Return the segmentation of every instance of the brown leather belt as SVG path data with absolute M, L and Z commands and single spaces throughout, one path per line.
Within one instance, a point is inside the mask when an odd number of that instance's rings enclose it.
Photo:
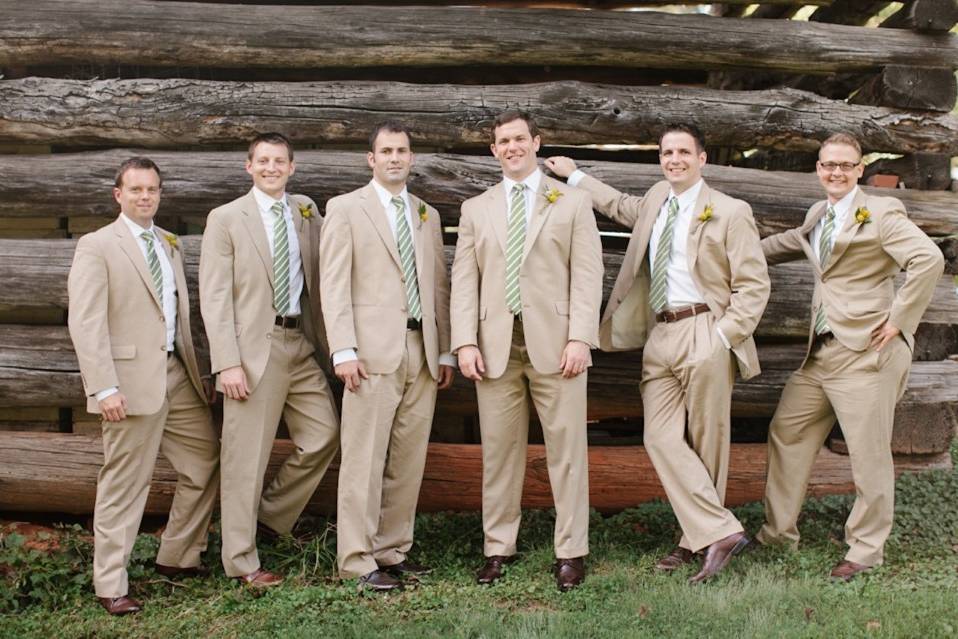
M 656 315 L 657 322 L 675 322 L 690 317 L 707 312 L 710 310 L 707 304 L 702 303 L 673 310 L 664 310 Z
M 300 316 L 291 316 L 287 317 L 281 316 L 276 316 L 274 321 L 275 325 L 284 328 L 290 328 L 294 329 L 299 328 L 300 324 Z

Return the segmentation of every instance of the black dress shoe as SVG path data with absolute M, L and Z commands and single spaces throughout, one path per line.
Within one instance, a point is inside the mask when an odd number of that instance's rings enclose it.
M 194 578 L 205 577 L 210 574 L 210 569 L 205 566 L 201 565 L 190 567 L 185 567 L 169 566 L 156 563 L 154 566 L 154 571 L 163 576 L 171 579 L 176 578 Z
M 371 590 L 377 592 L 385 592 L 395 590 L 401 590 L 403 586 L 402 582 L 382 570 L 375 570 L 359 578 L 359 583 L 360 589 Z
M 124 615 L 139 612 L 142 608 L 142 604 L 131 597 L 126 595 L 114 598 L 102 597 L 98 597 L 99 604 L 110 614 L 116 616 Z
M 568 591 L 578 586 L 584 581 L 585 573 L 584 557 L 570 558 L 557 559 L 553 567 L 553 572 L 555 576 L 558 589 L 564 592 Z
M 507 556 L 496 556 L 487 557 L 483 566 L 477 573 L 476 579 L 478 584 L 488 585 L 493 583 L 503 576 L 503 565 L 512 563 L 518 559 L 517 555 Z
M 430 574 L 433 570 L 431 567 L 414 563 L 406 560 L 399 563 L 387 566 L 380 565 L 379 569 L 388 573 L 395 577 L 400 578 L 405 575 L 420 576 Z
M 689 583 L 700 583 L 710 579 L 726 567 L 734 555 L 738 554 L 750 541 L 744 532 L 739 532 L 728 536 L 710 545 L 706 550 L 702 568 L 699 573 L 689 579 Z

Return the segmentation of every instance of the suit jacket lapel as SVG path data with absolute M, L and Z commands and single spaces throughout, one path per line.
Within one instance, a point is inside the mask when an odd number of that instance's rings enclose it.
M 487 201 L 486 212 L 495 235 L 500 245 L 504 256 L 506 252 L 507 228 L 507 218 L 508 214 L 506 203 L 505 187 L 504 182 L 500 182 L 497 186 L 487 191 Z
M 304 282 L 308 294 L 315 294 L 314 284 L 311 277 L 313 269 L 308 266 L 312 264 L 311 259 L 312 248 L 310 239 L 309 226 L 312 223 L 304 217 L 292 204 L 296 204 L 290 200 L 291 207 L 293 210 L 294 227 L 296 228 L 301 257 L 302 270 L 304 275 Z
M 370 183 L 360 191 L 360 205 L 364 213 L 376 230 L 382 241 L 398 267 L 402 272 L 402 264 L 399 256 L 396 238 L 393 234 L 388 222 L 385 211 L 374 187 Z
M 411 212 L 413 223 L 412 222 L 414 249 L 417 275 L 419 280 L 420 296 L 422 296 L 422 292 L 427 286 L 431 286 L 431 279 L 427 283 L 426 278 L 431 271 L 425 266 L 431 262 L 431 255 L 428 260 L 426 253 L 429 249 L 431 243 L 427 241 L 424 236 L 425 232 L 423 222 L 418 212 L 421 202 L 418 198 L 410 193 L 409 198 L 410 204 L 412 208 Z
M 249 234 L 255 248 L 261 259 L 271 286 L 273 285 L 273 260 L 258 204 L 251 190 L 244 199 L 242 203 L 242 221 Z
M 541 180 L 539 188 L 534 197 L 533 212 L 530 218 L 523 249 L 523 261 L 526 258 L 543 227 L 549 215 L 558 202 L 550 203 L 545 196 L 545 191 L 556 188 L 547 176 L 543 175 Z
M 823 272 L 828 270 L 836 263 L 847 248 L 858 229 L 862 225 L 856 219 L 855 212 L 860 208 L 865 206 L 865 193 L 859 188 L 847 213 L 843 226 L 836 239 L 827 264 L 822 268 Z
M 139 245 L 127 226 L 119 217 L 114 223 L 114 230 L 118 238 L 118 243 L 121 249 L 128 257 L 137 271 L 158 307 L 162 310 L 162 302 L 159 298 L 154 283 Z
M 706 222 L 700 219 L 711 199 L 710 190 L 707 184 L 704 181 L 692 210 L 692 217 L 689 228 L 686 249 L 689 272 L 694 278 L 694 268 L 696 264 L 698 255 L 698 247 L 701 236 L 701 232 Z M 702 287 L 696 283 L 700 291 Z
M 633 276 L 637 276 L 649 253 L 648 249 L 651 238 L 653 227 L 664 204 L 671 190 L 666 189 L 661 197 L 656 197 L 654 200 L 650 199 L 648 206 L 652 207 L 648 215 L 641 215 L 633 231 L 633 237 L 636 243 L 636 247 L 635 260 L 633 266 Z

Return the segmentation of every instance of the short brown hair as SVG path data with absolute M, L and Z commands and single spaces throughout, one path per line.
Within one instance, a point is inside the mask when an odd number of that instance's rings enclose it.
M 369 146 L 369 151 L 375 152 L 375 146 L 376 140 L 381 132 L 398 133 L 405 133 L 410 142 L 411 147 L 411 135 L 409 130 L 405 124 L 397 120 L 391 119 L 377 123 L 372 130 L 368 138 Z
M 838 132 L 831 135 L 822 142 L 818 153 L 826 146 L 831 144 L 846 145 L 851 147 L 856 150 L 860 161 L 863 155 L 861 146 L 857 139 L 849 133 L 843 132 Z
M 131 169 L 137 169 L 152 170 L 156 172 L 159 179 L 160 188 L 162 186 L 163 178 L 160 169 L 153 161 L 148 158 L 140 156 L 136 156 L 128 159 L 121 163 L 115 175 L 115 188 L 122 188 L 123 177 L 126 172 Z
M 511 110 L 500 113 L 494 120 L 490 130 L 491 142 L 494 144 L 496 140 L 496 131 L 499 127 L 514 121 L 519 120 L 525 121 L 533 138 L 539 136 L 540 132 L 536 123 L 531 114 L 527 112 L 519 110 Z
M 287 149 L 290 162 L 294 159 L 294 151 L 290 140 L 282 134 L 277 132 L 266 132 L 258 135 L 251 141 L 248 150 L 248 159 L 252 160 L 256 146 L 262 143 L 284 145 Z
M 696 146 L 696 150 L 700 153 L 705 152 L 705 141 L 704 136 L 699 128 L 695 125 L 689 122 L 673 122 L 666 124 L 659 137 L 659 145 L 661 148 L 662 141 L 666 134 L 675 132 L 688 134 L 694 139 Z

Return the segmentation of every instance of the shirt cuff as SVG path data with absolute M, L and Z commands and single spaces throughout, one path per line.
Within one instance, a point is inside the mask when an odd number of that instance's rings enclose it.
M 336 366 L 342 363 L 358 360 L 358 356 L 354 348 L 347 348 L 335 352 L 332 356 L 333 365 Z
M 99 402 L 106 398 L 119 392 L 118 387 L 111 387 L 97 392 L 94 396 L 97 402 Z
M 450 353 L 442 353 L 439 357 L 439 364 L 442 365 L 450 366 L 454 368 L 458 368 L 458 363 L 457 358 Z
M 577 169 L 571 173 L 567 179 L 568 186 L 576 187 L 578 184 L 586 175 L 582 170 Z
M 731 347 L 730 343 L 724 334 L 720 327 L 716 326 L 716 332 L 724 345 L 730 351 Z

